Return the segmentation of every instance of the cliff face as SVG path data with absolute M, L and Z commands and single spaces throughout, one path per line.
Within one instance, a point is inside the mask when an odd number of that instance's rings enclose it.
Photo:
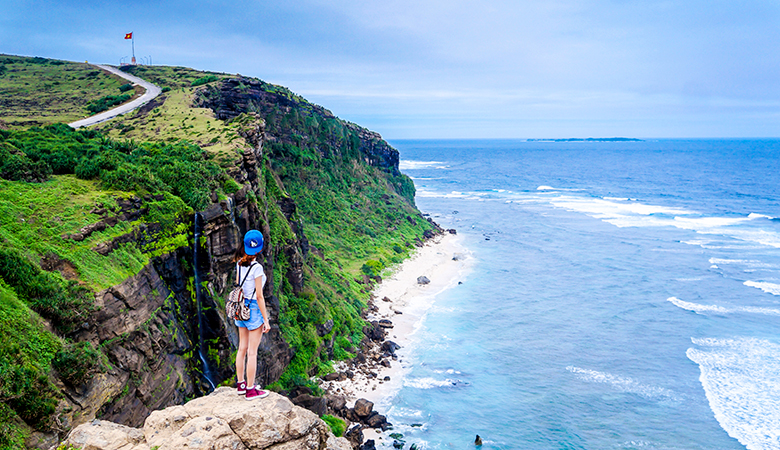
M 255 116 L 246 130 L 254 146 L 243 153 L 240 166 L 233 171 L 237 181 L 248 184 L 226 199 L 198 212 L 199 242 L 156 258 L 139 273 L 120 284 L 97 294 L 97 310 L 89 320 L 90 326 L 75 337 L 79 341 L 90 341 L 103 348 L 113 368 L 87 385 L 68 392 L 67 400 L 60 405 L 62 426 L 68 427 L 96 416 L 130 426 L 140 426 L 151 411 L 170 405 L 182 403 L 185 398 L 208 392 L 233 375 L 233 350 L 239 344 L 235 325 L 224 316 L 223 300 L 234 281 L 235 268 L 232 258 L 247 229 L 260 229 L 267 237 L 270 233 L 268 217 L 250 199 L 249 193 L 256 197 L 265 198 L 263 187 L 258 181 L 258 160 L 262 153 L 263 122 Z M 277 253 L 283 253 L 293 260 L 302 260 L 305 238 L 295 240 L 281 249 L 267 244 L 261 256 L 268 279 L 264 292 L 273 330 L 262 339 L 259 356 L 258 383 L 265 385 L 278 380 L 290 361 L 293 352 L 282 337 L 278 326 L 279 300 L 274 294 L 274 260 Z M 301 285 L 303 276 L 299 265 L 292 266 L 287 275 L 292 285 Z M 193 284 L 197 278 L 202 285 L 197 296 Z M 285 209 L 294 209 L 294 203 L 287 199 Z M 201 357 L 201 343 L 205 341 L 207 349 Z M 187 226 L 194 229 L 196 218 Z M 202 317 L 199 322 L 198 307 Z
M 66 186 L 68 195 L 89 197 L 90 201 L 65 207 L 88 212 L 89 224 L 80 223 L 53 239 L 80 246 L 79 253 L 63 249 L 29 250 L 25 257 L 73 287 L 99 284 L 101 263 L 112 263 L 113 282 L 102 284 L 84 318 L 63 331 L 50 323 L 47 330 L 68 347 L 85 344 L 106 363 L 92 366 L 84 377 L 68 380 L 55 370 L 50 379 L 63 394 L 53 393 L 43 400 L 57 403 L 54 413 L 41 409 L 3 416 L 11 399 L 0 392 L 0 424 L 20 424 L 25 413 L 39 421 L 26 446 L 48 449 L 75 426 L 99 418 L 138 428 L 153 411 L 210 393 L 221 384 L 233 384 L 237 329 L 224 313 L 224 300 L 235 278 L 233 255 L 247 229 L 260 229 L 267 243 L 260 256 L 268 279 L 264 293 L 273 329 L 261 339 L 256 382 L 282 391 L 312 384 L 309 377 L 331 371 L 331 360 L 353 358 L 364 338 L 361 313 L 374 279 L 364 276 L 368 259 L 373 269 L 400 261 L 431 226 L 413 206 L 414 184 L 398 170 L 398 153 L 375 133 L 342 120 L 283 88 L 245 77 L 225 77 L 200 87 L 177 78 L 177 88 L 152 106 L 114 120 L 103 132 L 146 130 L 165 145 L 102 140 L 96 132 L 54 128 L 52 134 L 69 138 L 69 149 L 84 144 L 83 154 L 54 149 L 59 157 L 73 158 L 60 168 L 54 186 Z M 185 142 L 182 148 L 193 155 L 189 161 L 162 160 L 177 169 L 216 174 L 207 192 L 175 172 L 145 172 L 138 176 L 142 182 L 165 175 L 168 185 L 141 183 L 141 188 L 106 189 L 96 175 L 110 170 L 114 181 L 137 174 L 122 170 L 158 151 L 187 132 L 195 121 L 199 148 Z M 61 161 L 36 148 L 22 146 L 29 137 L 0 135 L 0 148 L 32 166 Z M 0 222 L 0 251 L 21 241 L 16 223 L 10 232 Z M 189 69 L 149 67 L 146 73 L 165 81 L 171 72 L 203 76 Z M 38 184 L 18 181 L 13 190 L 25 188 L 35 196 Z M 53 356 L 49 355 L 37 369 L 48 374 Z M 18 298 L 33 304 L 23 288 L 14 285 Z M 201 197 L 187 199 L 187 188 L 200 188 Z M 177 134 L 157 137 L 157 130 L 175 128 Z M 58 210 L 51 229 L 63 224 Z M 87 263 L 79 264 L 78 255 L 86 255 Z M 181 110 L 198 110 L 183 118 Z

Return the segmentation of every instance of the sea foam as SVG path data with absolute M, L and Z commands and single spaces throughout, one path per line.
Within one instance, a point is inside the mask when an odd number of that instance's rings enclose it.
M 752 281 L 748 280 L 743 283 L 744 285 L 760 289 L 765 292 L 773 295 L 780 296 L 780 284 L 765 282 Z
M 767 340 L 752 338 L 718 339 L 694 339 L 693 344 L 707 349 L 691 348 L 687 351 L 688 358 L 697 363 L 701 371 L 700 380 L 713 413 L 723 429 L 731 436 L 751 450 L 780 448 L 780 346 Z
M 780 316 L 780 310 L 772 308 L 756 307 L 747 306 L 728 308 L 716 305 L 706 305 L 688 302 L 679 299 L 675 297 L 670 297 L 667 300 L 679 308 L 695 312 L 698 314 L 709 312 L 724 314 L 739 313 L 747 313 L 768 315 L 775 316 Z
M 426 161 L 404 160 L 399 160 L 399 169 L 402 170 L 429 169 L 445 169 L 449 167 L 444 162 L 436 161 Z
M 676 401 L 680 401 L 681 397 L 673 391 L 660 387 L 650 385 L 639 382 L 629 377 L 623 377 L 604 372 L 581 368 L 569 365 L 566 369 L 576 375 L 579 379 L 587 382 L 602 383 L 608 384 L 619 391 L 629 393 L 636 394 L 649 399 L 656 399 Z
M 411 387 L 419 389 L 431 389 L 443 387 L 454 387 L 466 384 L 461 381 L 456 379 L 451 379 L 439 380 L 429 377 L 425 377 L 421 378 L 408 378 L 404 380 L 404 387 Z

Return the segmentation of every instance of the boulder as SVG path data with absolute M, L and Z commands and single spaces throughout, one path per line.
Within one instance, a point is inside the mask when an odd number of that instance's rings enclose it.
M 317 397 L 312 395 L 306 394 L 302 394 L 292 399 L 293 404 L 300 406 L 309 410 L 315 413 L 319 417 L 327 413 L 327 400 L 322 397 Z
M 333 328 L 334 324 L 333 320 L 329 318 L 325 323 L 317 325 L 316 328 L 317 334 L 321 337 L 323 337 L 329 333 L 330 333 Z
M 195 399 L 182 406 L 175 406 L 154 412 L 147 418 L 143 429 L 132 428 L 104 421 L 94 421 L 80 425 L 70 433 L 64 444 L 87 450 L 147 450 L 151 448 L 162 450 L 187 448 L 208 450 L 250 450 L 267 448 L 297 450 L 349 450 L 353 447 L 346 438 L 336 438 L 330 431 L 328 426 L 312 412 L 294 405 L 286 398 L 273 392 L 263 399 L 247 401 L 232 388 L 222 386 L 207 396 Z
M 363 425 L 357 424 L 347 430 L 344 435 L 352 445 L 354 449 L 359 449 L 364 439 L 363 429 Z
M 393 322 L 388 319 L 380 319 L 377 324 L 379 327 L 386 328 L 393 328 Z
M 129 450 L 139 450 L 148 448 L 145 444 L 144 434 L 142 430 L 125 426 L 110 422 L 97 420 L 94 420 L 90 422 L 82 424 L 71 432 L 66 442 L 72 446 L 85 450 L 112 450 L 116 449 Z
M 373 410 L 373 403 L 366 399 L 361 398 L 356 401 L 354 408 L 355 413 L 358 417 L 365 418 L 370 416 Z
M 390 425 L 387 421 L 385 416 L 375 412 L 363 422 L 371 428 L 379 428 L 384 431 L 388 429 Z
M 430 280 L 425 276 L 421 276 L 417 278 L 417 283 L 421 285 L 426 285 L 430 283 Z

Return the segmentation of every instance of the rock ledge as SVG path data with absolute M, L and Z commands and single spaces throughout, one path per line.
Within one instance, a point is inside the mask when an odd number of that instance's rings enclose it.
M 71 432 L 65 443 L 86 450 L 161 450 L 186 448 L 196 450 L 252 450 L 257 449 L 280 450 L 351 450 L 352 446 L 346 438 L 337 438 L 331 432 L 327 424 L 310 411 L 292 404 L 289 399 L 272 392 L 267 398 L 249 401 L 237 394 L 235 389 L 222 386 L 207 396 L 195 399 L 181 406 L 175 406 L 153 412 L 146 420 L 143 428 L 133 428 L 105 421 L 96 420 L 80 425 Z

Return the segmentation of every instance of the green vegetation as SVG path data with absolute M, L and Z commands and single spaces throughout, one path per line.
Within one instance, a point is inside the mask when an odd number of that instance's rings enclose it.
M 216 81 L 219 79 L 218 77 L 213 75 L 209 75 L 209 76 L 202 77 L 192 81 L 191 86 L 195 87 Z
M 342 437 L 346 429 L 346 425 L 345 421 L 337 417 L 330 415 L 325 414 L 320 418 L 327 423 L 331 430 L 333 434 L 337 437 Z
M 414 185 L 394 168 L 367 162 L 367 148 L 391 151 L 385 142 L 282 87 L 252 80 L 252 90 L 242 83 L 236 89 L 242 93 L 255 92 L 258 85 L 267 95 L 248 98 L 247 113 L 227 122 L 216 119 L 211 109 L 195 107 L 218 93 L 222 80 L 232 76 L 176 67 L 136 66 L 127 70 L 162 87 L 166 93 L 135 113 L 124 115 L 92 130 L 74 130 L 43 114 L 39 128 L 0 130 L 0 331 L 16 339 L 0 342 L 0 447 L 22 441 L 30 432 L 19 419 L 34 427 L 44 427 L 61 392 L 48 381 L 52 369 L 68 386 L 80 385 L 107 368 L 106 357 L 89 343 L 69 341 L 92 310 L 94 293 L 120 283 L 142 269 L 152 258 L 189 245 L 192 213 L 244 188 L 235 173 L 249 144 L 242 136 L 264 122 L 266 133 L 275 139 L 265 142 L 257 168 L 258 190 L 246 192 L 250 202 L 269 223 L 274 274 L 274 294 L 279 298 L 279 325 L 284 338 L 294 350 L 293 360 L 274 388 L 285 389 L 304 384 L 321 393 L 310 377 L 332 371 L 332 361 L 354 357 L 366 322 L 360 317 L 371 287 L 361 283 L 364 274 L 374 276 L 403 259 L 429 225 L 413 206 Z M 0 83 L 36 68 L 38 75 L 83 65 L 19 58 L 7 64 L 0 59 Z M 89 102 L 109 104 L 119 91 L 131 93 L 124 83 L 114 80 L 77 104 L 81 116 Z M 143 204 L 143 214 L 90 232 L 81 231 L 122 213 L 120 205 L 132 200 Z M 303 288 L 292 286 L 288 273 L 297 267 L 291 256 L 300 251 L 303 232 L 313 248 L 303 259 Z M 138 243 L 123 244 L 104 255 L 95 250 L 128 235 L 151 231 Z M 216 362 L 230 360 L 210 346 L 208 353 Z M 333 320 L 331 331 L 320 337 L 316 327 Z M 45 318 L 64 339 L 46 331 L 41 318 Z M 340 420 L 328 423 L 336 433 Z M 71 239 L 81 233 L 84 240 Z M 105 77 L 99 70 L 93 77 Z
M 169 192 L 183 199 L 186 204 L 195 209 L 202 209 L 209 205 L 211 192 L 220 191 L 227 178 L 225 171 L 216 163 L 209 160 L 209 155 L 197 146 L 186 142 L 164 143 L 137 143 L 133 141 L 112 141 L 91 130 L 75 131 L 67 126 L 60 124 L 20 131 L 0 131 L 0 161 L 22 161 L 30 167 L 42 167 L 41 172 L 59 174 L 72 174 L 85 179 L 99 179 L 103 188 L 146 193 Z M 0 174 L 11 173 L 8 179 L 14 180 L 25 179 L 6 169 L 7 162 L 0 166 Z
M 0 279 L 4 280 L 16 293 L 19 297 L 24 299 L 31 308 L 43 316 L 51 320 L 57 329 L 64 334 L 70 333 L 85 321 L 92 309 L 92 300 L 87 290 L 73 281 L 67 282 L 60 277 L 44 271 L 37 265 L 32 263 L 16 250 L 7 248 L 0 248 Z
M 126 83 L 118 88 L 120 92 L 125 92 L 133 89 L 133 88 L 132 84 L 128 83 Z
M 0 444 L 9 443 L 10 448 L 16 448 L 14 442 L 23 441 L 26 431 L 17 422 L 17 417 L 34 426 L 43 426 L 54 411 L 60 391 L 49 381 L 48 374 L 51 361 L 61 346 L 59 340 L 45 329 L 40 317 L 33 313 L 9 286 L 0 281 Z
M 93 347 L 92 343 L 85 341 L 65 345 L 56 355 L 52 362 L 52 366 L 58 371 L 61 379 L 72 386 L 78 386 L 87 382 L 96 374 L 105 372 L 108 368 L 108 364 L 105 355 Z
M 86 108 L 88 103 L 105 96 L 115 94 L 120 86 L 127 81 L 88 64 L 38 58 L 0 55 L 0 78 L 2 85 L 0 92 L 0 123 L 12 128 L 18 128 L 62 122 L 67 123 L 84 118 L 88 113 Z
M 87 105 L 87 109 L 90 113 L 95 114 L 110 109 L 127 101 L 132 97 L 128 94 L 123 94 L 119 95 L 108 95 L 100 98 L 91 102 Z

